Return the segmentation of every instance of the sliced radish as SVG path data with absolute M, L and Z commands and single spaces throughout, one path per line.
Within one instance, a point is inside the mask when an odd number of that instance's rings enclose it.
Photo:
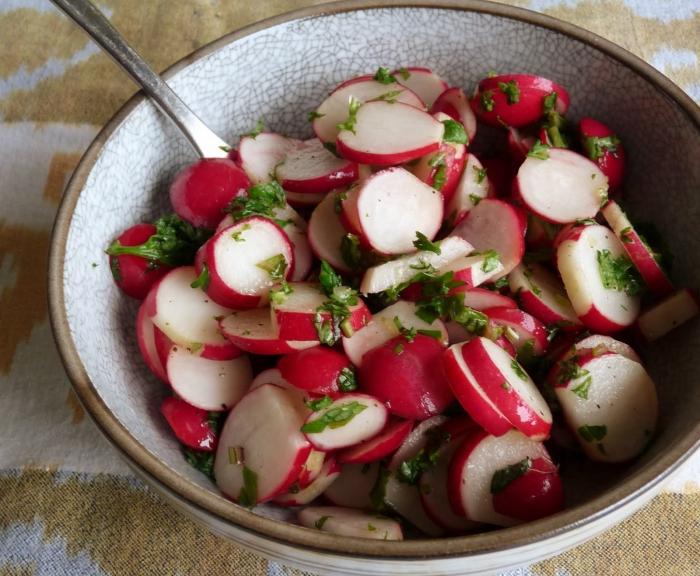
M 246 136 L 241 139 L 238 150 L 238 162 L 246 173 L 253 184 L 268 182 L 274 178 L 275 168 L 288 154 L 301 145 L 301 141 L 285 137 L 279 134 L 263 132 L 255 136 Z
M 336 210 L 336 206 L 341 206 L 337 200 L 337 194 L 328 194 L 312 213 L 309 221 L 308 238 L 312 251 L 319 259 L 327 261 L 333 268 L 340 272 L 349 273 L 351 269 L 345 261 L 342 254 L 341 247 L 346 231 L 340 221 L 339 214 Z
M 615 290 L 615 284 L 608 283 L 608 288 L 601 274 L 601 262 L 618 261 L 626 256 L 623 245 L 608 228 L 598 225 L 580 226 L 565 240 L 560 243 L 557 249 L 557 265 L 573 308 L 583 323 L 593 330 L 606 334 L 613 333 L 631 325 L 637 317 L 639 306 L 639 296 L 630 295 L 623 290 Z M 634 295 L 634 285 L 630 278 L 628 286 Z
M 234 312 L 220 320 L 221 333 L 240 349 L 250 353 L 262 355 L 272 355 L 285 354 L 314 347 L 320 345 L 317 339 L 303 341 L 283 340 L 279 338 L 273 326 L 270 311 L 263 308 Z
M 337 87 L 325 101 L 317 108 L 313 124 L 313 129 L 317 137 L 323 142 L 334 143 L 339 132 L 338 125 L 347 119 L 349 104 L 352 98 L 362 103 L 390 94 L 394 94 L 397 102 L 404 103 L 421 109 L 425 108 L 424 104 L 414 92 L 396 83 L 384 84 L 375 80 L 370 76 L 364 76 L 345 82 Z
M 589 158 L 595 162 L 608 179 L 609 188 L 612 193 L 618 191 L 623 181 L 625 169 L 625 152 L 621 143 L 613 131 L 607 126 L 596 120 L 589 118 L 582 118 L 579 123 L 579 130 L 581 137 L 581 143 Z
M 422 532 L 429 536 L 435 537 L 442 535 L 444 531 L 427 515 L 421 503 L 419 489 L 415 486 L 401 482 L 392 472 L 385 477 L 381 492 L 383 504 L 407 520 Z M 381 476 L 379 482 L 381 482 Z
M 330 507 L 332 506 L 320 507 L 307 506 L 299 511 L 298 516 L 299 523 L 303 526 L 334 534 L 340 536 L 346 536 L 379 540 L 403 540 L 403 534 L 399 523 L 389 518 L 363 512 L 350 508 Z
M 432 240 L 440 229 L 443 213 L 443 200 L 441 194 L 420 180 L 403 168 L 390 168 L 374 174 L 349 191 L 345 200 L 357 215 L 357 227 L 369 246 L 382 254 L 401 254 L 416 250 L 413 244 L 419 231 Z
M 675 328 L 696 316 L 700 310 L 697 299 L 688 289 L 681 289 L 644 312 L 638 317 L 637 327 L 646 340 L 650 342 L 663 336 Z
M 292 225 L 296 226 L 301 232 L 306 232 L 307 228 L 307 223 L 301 215 L 288 204 L 281 207 L 277 206 L 272 209 L 272 218 L 279 221 L 283 222 L 282 228 L 287 232 L 287 226 Z M 230 214 L 228 214 L 220 221 L 215 231 L 217 233 L 224 229 L 232 225 L 236 222 Z
M 444 132 L 444 126 L 429 114 L 413 106 L 397 102 L 373 101 L 360 106 L 356 113 L 356 120 L 352 130 L 345 129 L 340 131 L 337 138 L 338 152 L 344 157 L 359 163 L 386 166 L 396 165 L 421 157 L 438 149 Z
M 272 384 L 284 390 L 288 397 L 293 401 L 296 411 L 303 415 L 305 419 L 312 411 L 307 405 L 310 396 L 303 391 L 293 386 L 283 378 L 280 372 L 277 368 L 271 368 L 261 372 L 252 380 L 249 391 L 267 384 Z M 323 457 L 318 461 L 320 451 L 311 450 L 307 459 L 301 470 L 298 480 L 303 487 L 306 479 L 313 479 L 314 470 L 318 471 L 322 465 Z
M 518 524 L 521 520 L 498 513 L 494 508 L 492 489 L 494 482 L 494 475 L 511 467 L 519 465 L 528 459 L 532 461 L 540 458 L 551 461 L 543 444 L 532 440 L 514 430 L 500 437 L 493 436 L 481 431 L 474 431 L 467 437 L 457 450 L 452 460 L 449 471 L 448 492 L 453 507 L 464 512 L 467 518 L 475 521 L 501 526 L 512 526 Z
M 638 233 L 621 208 L 617 203 L 611 200 L 602 210 L 603 216 L 621 242 L 630 259 L 640 274 L 645 283 L 656 297 L 664 297 L 672 292 L 674 288 L 666 273 L 655 256 L 654 252 L 648 245 L 643 237 Z
M 442 335 L 440 339 L 443 345 L 447 345 L 447 335 L 445 326 L 441 320 L 437 319 L 431 323 L 426 322 L 416 315 L 417 306 L 413 302 L 398 301 L 374 315 L 365 327 L 357 331 L 350 337 L 343 337 L 343 349 L 354 365 L 361 367 L 365 353 L 400 335 L 399 325 L 407 329 L 439 331 Z M 394 320 L 398 317 L 398 322 Z
M 284 390 L 272 384 L 266 384 L 253 389 L 241 399 L 229 415 L 221 433 L 214 466 L 215 481 L 222 492 L 240 504 L 250 506 L 270 499 L 287 490 L 298 477 L 311 449 L 311 445 L 300 431 L 305 415 L 297 411 L 294 402 Z
M 455 396 L 464 409 L 473 419 L 477 423 L 489 433 L 498 436 L 505 434 L 513 428 L 511 422 L 503 415 L 495 404 L 481 387 L 464 360 L 462 349 L 467 343 L 459 343 L 451 346 L 443 355 L 443 367 L 448 382 Z
M 155 330 L 158 330 L 149 317 L 147 311 L 147 305 L 144 301 L 139 308 L 136 321 L 136 333 L 138 346 L 142 356 L 147 366 L 151 371 L 155 375 L 163 381 L 167 383 L 167 374 L 163 363 L 158 353 L 156 346 Z
M 194 407 L 178 397 L 166 397 L 161 404 L 160 410 L 178 440 L 186 446 L 199 451 L 210 452 L 215 451 L 218 440 L 218 434 L 216 428 L 216 424 L 212 425 L 212 420 L 210 412 Z
M 534 317 L 520 309 L 508 308 L 493 308 L 482 311 L 488 316 L 491 323 L 504 329 L 503 335 L 511 342 L 519 354 L 541 356 L 546 352 L 548 345 L 548 335 L 546 326 Z
M 279 338 L 310 341 L 319 339 L 316 324 L 317 315 L 320 315 L 321 322 L 332 322 L 331 314 L 324 310 L 318 310 L 328 299 L 316 284 L 295 282 L 289 284 L 291 291 L 282 302 L 272 302 L 272 319 L 273 327 L 277 327 Z M 341 327 L 344 334 L 350 335 L 365 326 L 370 319 L 371 315 L 363 300 L 358 298 L 357 303 L 348 307 L 350 316 L 343 323 Z
M 354 390 L 357 386 L 353 369 L 349 359 L 345 354 L 327 348 L 319 347 L 287 354 L 280 359 L 277 365 L 283 378 L 295 387 L 315 395 L 330 395 L 334 397 L 342 393 Z
M 394 419 L 387 424 L 380 434 L 355 446 L 346 449 L 339 453 L 337 457 L 339 462 L 344 463 L 366 463 L 378 461 L 390 455 L 397 450 L 411 431 L 413 426 L 413 422 L 409 420 Z
M 607 199 L 608 186 L 606 177 L 594 163 L 581 155 L 570 150 L 550 148 L 545 151 L 546 157 L 541 158 L 530 155 L 520 166 L 517 176 L 517 187 L 519 196 L 527 208 L 543 219 L 556 224 L 563 224 L 594 217 Z
M 387 408 L 377 399 L 366 394 L 349 393 L 340 397 L 327 406 L 316 411 L 309 415 L 301 430 L 316 449 L 326 451 L 339 449 L 354 445 L 369 439 L 379 433 L 385 426 L 388 416 Z
M 230 314 L 231 310 L 215 303 L 201 290 L 192 288 L 191 285 L 197 278 L 194 267 L 189 266 L 175 269 L 164 276 L 149 294 L 145 301 L 146 313 L 157 327 L 174 342 L 207 355 L 222 357 L 235 355 L 236 346 L 221 335 L 218 324 L 219 319 Z
M 418 95 L 427 107 L 430 108 L 438 97 L 448 88 L 448 84 L 437 74 L 428 68 L 418 67 L 406 67 L 392 72 L 398 83 L 408 88 Z
M 470 254 L 473 250 L 473 246 L 467 241 L 458 237 L 448 237 L 438 243 L 440 254 L 430 251 L 423 251 L 399 257 L 393 260 L 367 269 L 364 274 L 359 290 L 364 294 L 377 293 L 410 281 L 421 267 L 427 267 L 431 266 L 438 269 L 452 260 Z
M 633 348 L 627 344 L 623 342 L 606 335 L 602 335 L 594 334 L 577 341 L 571 347 L 561 358 L 565 360 L 578 353 L 582 354 L 589 352 L 595 355 L 601 355 L 609 352 L 619 354 L 629 359 L 637 362 L 641 362 L 640 358 Z
M 454 193 L 445 208 L 445 216 L 448 226 L 454 226 L 463 220 L 469 211 L 483 199 L 489 195 L 490 189 L 490 183 L 485 170 L 478 158 L 472 154 L 468 154 L 466 160 L 465 166 Z
M 441 412 L 455 399 L 441 369 L 441 359 L 444 348 L 440 340 L 418 333 L 411 341 L 401 335 L 364 354 L 362 364 L 359 369 L 359 378 L 363 389 L 383 401 L 394 415 L 409 419 L 421 420 Z
M 218 232 L 205 244 L 202 262 L 197 268 L 197 273 L 201 275 L 204 265 L 207 266 L 208 280 L 204 287 L 208 295 L 216 302 L 229 308 L 244 309 L 257 307 L 266 303 L 269 290 L 274 284 L 293 275 L 294 271 L 294 249 L 288 236 L 278 224 L 266 218 L 253 216 L 239 221 L 233 225 Z
M 287 201 L 290 205 L 302 209 L 318 205 L 329 193 L 299 193 L 288 191 L 286 191 L 285 194 Z
M 228 410 L 239 401 L 248 389 L 253 378 L 251 365 L 247 356 L 240 356 L 232 360 L 221 361 L 204 358 L 193 353 L 181 346 L 175 345 L 170 350 L 167 358 L 166 367 L 169 381 L 174 391 L 184 400 L 195 407 L 211 411 L 217 411 Z
M 369 464 L 342 464 L 340 475 L 332 485 L 324 491 L 324 496 L 332 503 L 338 506 L 369 510 L 373 508 L 372 501 L 370 495 L 378 479 L 380 464 L 377 462 Z
M 431 430 L 441 427 L 446 424 L 449 420 L 446 416 L 440 415 L 436 415 L 428 418 L 417 424 L 398 449 L 391 458 L 388 465 L 388 470 L 393 471 L 398 470 L 402 463 L 415 457 L 427 444 L 431 434 Z
M 513 426 L 529 437 L 539 441 L 548 438 L 552 423 L 552 415 L 546 402 L 530 377 L 516 360 L 495 343 L 483 337 L 477 337 L 461 346 L 461 352 L 465 363 L 477 383 L 502 415 L 509 420 Z
M 637 456 L 648 444 L 655 430 L 658 413 L 658 402 L 654 383 L 642 365 L 619 354 L 606 353 L 599 356 L 591 354 L 575 356 L 560 364 L 555 391 L 568 425 L 574 431 L 583 450 L 591 459 L 606 462 L 622 462 Z
M 459 237 L 473 245 L 475 249 L 481 251 L 496 250 L 504 269 L 493 278 L 497 279 L 506 275 L 521 262 L 524 252 L 524 238 L 526 222 L 519 209 L 501 200 L 487 198 L 482 200 L 472 208 L 462 222 L 449 235 Z
M 488 255 L 480 254 L 476 255 L 462 257 L 451 261 L 447 264 L 439 269 L 439 274 L 444 274 L 448 272 L 452 272 L 454 281 L 463 282 L 465 287 L 469 289 L 476 287 L 499 275 L 504 270 L 499 258 L 489 258 Z
M 320 474 L 326 462 L 326 453 L 324 452 L 312 449 L 309 454 L 306 461 L 303 466 L 299 476 L 296 482 L 299 488 L 305 488 L 311 484 Z
M 339 476 L 341 470 L 339 465 L 332 456 L 326 459 L 320 472 L 316 478 L 305 487 L 302 488 L 293 486 L 289 491 L 274 498 L 274 502 L 283 506 L 293 506 L 306 505 L 310 503 L 322 494 Z
M 554 241 L 560 231 L 560 226 L 548 222 L 532 214 L 528 214 L 527 221 L 527 230 L 525 238 L 527 249 L 532 250 L 544 249 L 547 250 L 553 247 Z
M 443 112 L 462 124 L 466 130 L 469 142 L 473 142 L 477 129 L 477 121 L 468 99 L 461 88 L 454 87 L 447 89 L 436 99 L 431 108 L 431 113 Z
M 510 289 L 518 298 L 523 309 L 530 314 L 545 324 L 554 324 L 563 328 L 569 328 L 582 325 L 568 300 L 564 287 L 558 279 L 544 267 L 537 264 L 526 265 L 521 264 L 508 275 Z
M 285 190 L 297 193 L 309 193 L 314 194 L 327 193 L 334 189 L 348 185 L 358 179 L 358 164 L 336 156 L 327 150 L 321 141 L 315 138 L 303 142 L 288 153 L 279 165 L 275 167 L 275 176 Z
M 508 150 L 513 161 L 519 165 L 525 160 L 530 150 L 533 146 L 535 142 L 535 138 L 531 136 L 525 136 L 517 129 L 509 126 L 507 137 Z
M 495 291 L 477 287 L 473 288 L 468 288 L 461 286 L 452 290 L 451 294 L 463 293 L 465 306 L 481 311 L 491 308 L 499 307 L 512 308 L 517 308 L 517 303 L 511 298 Z

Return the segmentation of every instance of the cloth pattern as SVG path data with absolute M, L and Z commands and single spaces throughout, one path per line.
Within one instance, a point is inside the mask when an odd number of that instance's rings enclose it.
M 97 131 L 137 88 L 87 37 L 45 0 L 1 0 L 0 7 L 0 177 L 0 483 L 0 575 L 86 575 L 227 573 L 244 576 L 303 574 L 268 561 L 215 536 L 169 507 L 136 479 L 85 415 L 63 372 L 47 323 L 45 270 L 52 222 L 67 179 Z M 680 576 L 700 575 L 700 453 L 672 478 L 663 493 L 627 521 L 572 551 L 508 574 L 512 576 L 586 576 L 594 574 Z M 668 75 L 696 100 L 700 100 L 700 1 L 688 0 L 513 0 L 508 3 L 540 11 L 592 30 L 634 52 Z M 254 3 L 219 0 L 99 0 L 98 5 L 156 69 L 163 69 L 198 47 L 234 29 L 269 16 L 316 2 L 305 0 L 274 0 Z

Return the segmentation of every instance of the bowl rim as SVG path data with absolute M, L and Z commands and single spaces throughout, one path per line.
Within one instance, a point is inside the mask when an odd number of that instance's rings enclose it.
M 50 321 L 61 359 L 77 396 L 101 432 L 136 469 L 157 484 L 165 485 L 181 502 L 182 507 L 190 506 L 266 539 L 284 544 L 299 545 L 322 553 L 366 558 L 381 557 L 385 559 L 430 558 L 437 559 L 505 551 L 566 534 L 622 509 L 645 493 L 656 488 L 700 446 L 700 422 L 672 448 L 654 458 L 625 481 L 591 500 L 544 519 L 514 527 L 473 535 L 394 542 L 341 537 L 258 515 L 198 485 L 175 472 L 138 442 L 110 411 L 89 379 L 72 338 L 65 308 L 63 279 L 65 250 L 72 217 L 80 194 L 105 143 L 131 112 L 148 98 L 140 91 L 124 104 L 97 135 L 86 151 L 68 183 L 57 212 L 52 233 L 48 269 L 48 300 Z M 629 68 L 675 102 L 700 132 L 700 109 L 686 93 L 649 64 L 618 45 L 576 25 L 526 9 L 480 0 L 345 0 L 299 9 L 259 21 L 229 33 L 189 54 L 167 69 L 162 75 L 168 79 L 196 61 L 235 41 L 262 30 L 291 21 L 360 10 L 395 8 L 448 9 L 480 13 L 519 21 L 571 37 L 598 50 Z

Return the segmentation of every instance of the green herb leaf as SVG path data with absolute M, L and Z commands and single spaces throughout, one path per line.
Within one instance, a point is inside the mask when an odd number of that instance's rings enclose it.
M 542 143 L 538 138 L 528 153 L 528 157 L 536 158 L 541 160 L 545 160 L 549 158 L 549 146 Z
M 289 294 L 293 293 L 293 289 L 286 281 L 282 281 L 278 288 L 270 289 L 269 294 L 270 300 L 272 304 L 279 305 L 283 304 L 286 300 Z
M 361 265 L 363 258 L 362 250 L 360 246 L 359 236 L 349 233 L 342 237 L 340 249 L 343 260 L 351 269 L 355 270 L 361 267 Z
M 481 200 L 484 198 L 480 196 L 472 193 L 470 193 L 469 196 L 470 201 L 471 201 L 473 206 L 477 206 Z
M 578 433 L 585 441 L 589 442 L 600 441 L 604 439 L 607 433 L 607 427 L 604 425 L 585 425 L 578 428 Z
M 257 502 L 257 474 L 251 470 L 246 466 L 244 466 L 242 472 L 244 484 L 239 493 L 237 501 L 239 505 L 250 508 L 254 507 Z
M 183 455 L 186 462 L 194 468 L 198 470 L 214 481 L 214 452 L 203 452 L 185 448 L 183 451 Z
M 322 397 L 314 400 L 305 400 L 304 404 L 313 411 L 318 411 L 325 408 L 329 406 L 333 403 L 333 399 L 330 396 L 326 395 Z
M 389 470 L 382 466 L 379 471 L 376 481 L 370 492 L 370 500 L 373 510 L 380 512 L 387 510 L 388 507 L 385 499 L 387 482 L 392 473 Z
M 311 122 L 316 119 L 321 118 L 325 116 L 325 114 L 319 113 L 315 110 L 308 113 L 308 121 Z
M 256 267 L 261 269 L 268 273 L 271 279 L 275 281 L 283 280 L 288 264 L 283 254 L 277 254 L 256 264 Z
M 491 283 L 492 288 L 497 291 L 508 286 L 509 282 L 507 276 L 504 276 Z
M 330 517 L 331 516 L 325 515 L 323 516 L 322 516 L 314 522 L 314 527 L 319 530 L 322 530 L 325 523 Z
M 261 117 L 256 123 L 255 128 L 249 132 L 241 135 L 241 137 L 250 137 L 254 139 L 261 133 L 263 132 L 265 128 L 263 119 Z
M 592 376 L 588 375 L 584 380 L 578 383 L 572 388 L 571 387 L 571 392 L 583 399 L 588 400 L 589 390 L 592 383 Z M 583 370 L 584 374 L 588 374 L 588 370 Z
M 498 86 L 500 91 L 505 94 L 507 99 L 507 103 L 510 105 L 518 103 L 520 100 L 520 90 L 515 80 L 512 80 L 508 82 L 498 82 Z
M 334 429 L 344 426 L 349 422 L 358 414 L 365 410 L 368 406 L 357 401 L 352 401 L 329 409 L 318 418 L 306 423 L 301 427 L 301 431 L 305 433 L 320 433 L 328 427 Z
M 374 80 L 382 84 L 389 84 L 397 82 L 396 77 L 391 74 L 389 68 L 383 67 L 379 67 L 377 71 L 373 77 Z
M 113 277 L 116 283 L 120 283 L 122 279 L 121 271 L 119 261 L 116 257 L 112 257 L 114 258 L 110 258 L 110 270 Z M 108 255 L 110 253 L 107 251 Z
M 333 142 L 323 142 L 323 147 L 334 155 L 340 158 L 340 155 L 338 154 L 336 144 Z
M 481 184 L 485 179 L 487 175 L 487 169 L 482 167 L 482 168 L 477 167 L 479 166 L 474 165 L 473 168 L 475 175 L 476 182 L 477 184 Z
M 528 457 L 521 461 L 496 471 L 492 478 L 490 490 L 492 494 L 498 493 L 502 491 L 516 479 L 528 472 L 532 466 L 532 460 Z
M 410 71 L 407 68 L 403 67 L 397 70 L 397 74 L 400 75 L 403 80 L 405 80 L 409 79 L 411 75 Z
M 494 250 L 488 250 L 481 255 L 485 256 L 481 266 L 481 270 L 485 273 L 489 273 L 497 269 L 501 262 L 499 253 Z
M 190 284 L 191 288 L 195 289 L 200 288 L 205 291 L 207 290 L 210 281 L 210 277 L 207 264 L 206 263 L 202 265 L 201 271 L 198 277 Z
M 223 423 L 223 412 L 208 412 L 206 420 L 208 425 L 210 429 L 214 434 L 218 434 L 220 430 Z
M 371 101 L 384 101 L 390 103 L 395 103 L 399 95 L 405 91 L 405 89 L 396 89 L 398 90 L 389 91 L 378 96 L 372 99 Z
M 435 242 L 430 241 L 424 234 L 419 231 L 416 231 L 416 240 L 413 241 L 413 245 L 419 250 L 425 251 L 429 251 L 439 255 L 441 254 L 441 250 L 439 244 Z
M 620 231 L 620 240 L 624 243 L 630 243 L 633 241 L 632 234 L 633 231 L 631 226 L 628 226 Z
M 643 284 L 640 276 L 630 260 L 626 255 L 622 254 L 615 259 L 609 250 L 606 249 L 597 251 L 597 259 L 599 272 L 604 288 L 624 292 L 629 296 L 636 296 L 640 294 L 643 288 Z
M 373 524 L 369 523 L 367 525 L 367 530 L 371 532 L 376 531 L 377 529 Z
M 529 377 L 518 361 L 514 359 L 511 363 L 511 367 L 516 374 L 520 379 L 524 381 L 528 381 Z
M 560 362 L 559 361 L 557 381 L 560 384 L 565 384 L 570 381 L 580 378 L 589 374 L 589 371 L 581 367 L 578 363 L 580 359 L 576 354 L 567 359 Z
M 441 122 L 444 124 L 443 142 L 446 142 L 460 144 L 468 144 L 468 137 L 463 125 L 460 123 L 452 119 L 448 119 Z
M 356 390 L 358 386 L 356 379 L 355 371 L 351 367 L 346 367 L 342 369 L 338 378 L 338 388 L 343 392 L 350 392 Z
M 555 111 L 557 99 L 558 94 L 554 91 L 549 94 L 543 98 L 543 112 L 545 115 L 551 112 Z
M 273 180 L 269 182 L 255 185 L 248 189 L 246 196 L 239 196 L 232 201 L 227 209 L 235 221 L 254 215 L 261 215 L 275 220 L 274 215 L 275 209 L 282 208 L 286 206 L 286 200 L 284 191 L 278 182 Z
M 605 155 L 608 152 L 615 153 L 620 142 L 619 138 L 613 135 L 614 136 L 600 137 L 590 136 L 585 138 L 583 142 L 583 146 L 589 158 L 594 162 Z
M 480 98 L 480 104 L 483 110 L 487 112 L 492 112 L 495 104 L 493 96 L 493 90 L 488 90 L 481 93 Z
M 355 134 L 355 127 L 357 119 L 357 112 L 361 106 L 361 102 L 355 98 L 351 96 L 349 103 L 348 116 L 346 120 L 342 123 L 338 124 L 337 126 L 340 131 L 347 130 Z
M 542 294 L 542 290 L 533 282 L 532 277 L 532 270 L 526 267 L 523 272 L 524 277 L 525 277 L 531 292 L 538 297 Z
M 426 432 L 427 440 L 426 445 L 413 457 L 407 460 L 402 461 L 397 471 L 397 479 L 402 482 L 407 484 L 416 485 L 422 472 L 434 467 L 437 463 L 439 459 L 441 450 L 445 443 L 449 442 L 451 435 L 440 427 L 433 427 Z
M 335 272 L 333 268 L 325 260 L 321 260 L 321 263 L 319 277 L 319 281 L 324 292 L 328 296 L 332 296 L 335 288 L 343 285 L 343 281 L 341 276 Z

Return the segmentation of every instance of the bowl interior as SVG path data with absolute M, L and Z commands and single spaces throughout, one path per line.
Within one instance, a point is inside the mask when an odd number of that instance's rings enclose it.
M 700 163 L 689 160 L 700 157 L 700 132 L 685 112 L 659 88 L 617 60 L 575 38 L 521 21 L 490 14 L 442 8 L 394 7 L 328 14 L 285 22 L 226 43 L 177 72 L 170 80 L 175 91 L 216 131 L 233 143 L 262 116 L 268 129 L 297 137 L 312 136 L 307 116 L 338 81 L 385 66 L 419 65 L 434 68 L 451 84 L 469 89 L 490 70 L 527 72 L 547 76 L 564 85 L 572 96 L 571 118 L 591 115 L 614 126 L 626 146 L 629 165 L 625 194 L 625 207 L 639 220 L 654 221 L 675 252 L 674 275 L 679 285 L 698 285 L 696 271 L 700 266 L 700 237 L 695 233 L 700 217 L 700 206 L 695 196 L 700 177 Z M 214 492 L 216 488 L 186 463 L 158 411 L 159 400 L 169 392 L 148 373 L 138 353 L 134 333 L 136 303 L 120 296 L 113 285 L 103 250 L 124 227 L 168 211 L 167 188 L 174 173 L 194 158 L 186 142 L 149 102 L 142 101 L 120 119 L 89 166 L 68 230 L 62 281 L 70 336 L 84 369 L 101 401 L 138 444 L 185 481 Z M 676 329 L 669 337 L 641 351 L 658 386 L 661 405 L 658 437 L 646 454 L 629 466 L 603 467 L 569 458 L 562 464 L 570 505 L 584 504 L 560 521 L 580 520 L 601 507 L 594 498 L 615 489 L 623 496 L 625 480 L 653 467 L 656 461 L 689 435 L 698 435 L 697 415 L 700 411 L 700 387 L 695 386 L 700 368 L 695 354 L 700 345 L 700 326 L 696 323 Z M 284 512 L 262 505 L 255 513 L 283 519 Z

